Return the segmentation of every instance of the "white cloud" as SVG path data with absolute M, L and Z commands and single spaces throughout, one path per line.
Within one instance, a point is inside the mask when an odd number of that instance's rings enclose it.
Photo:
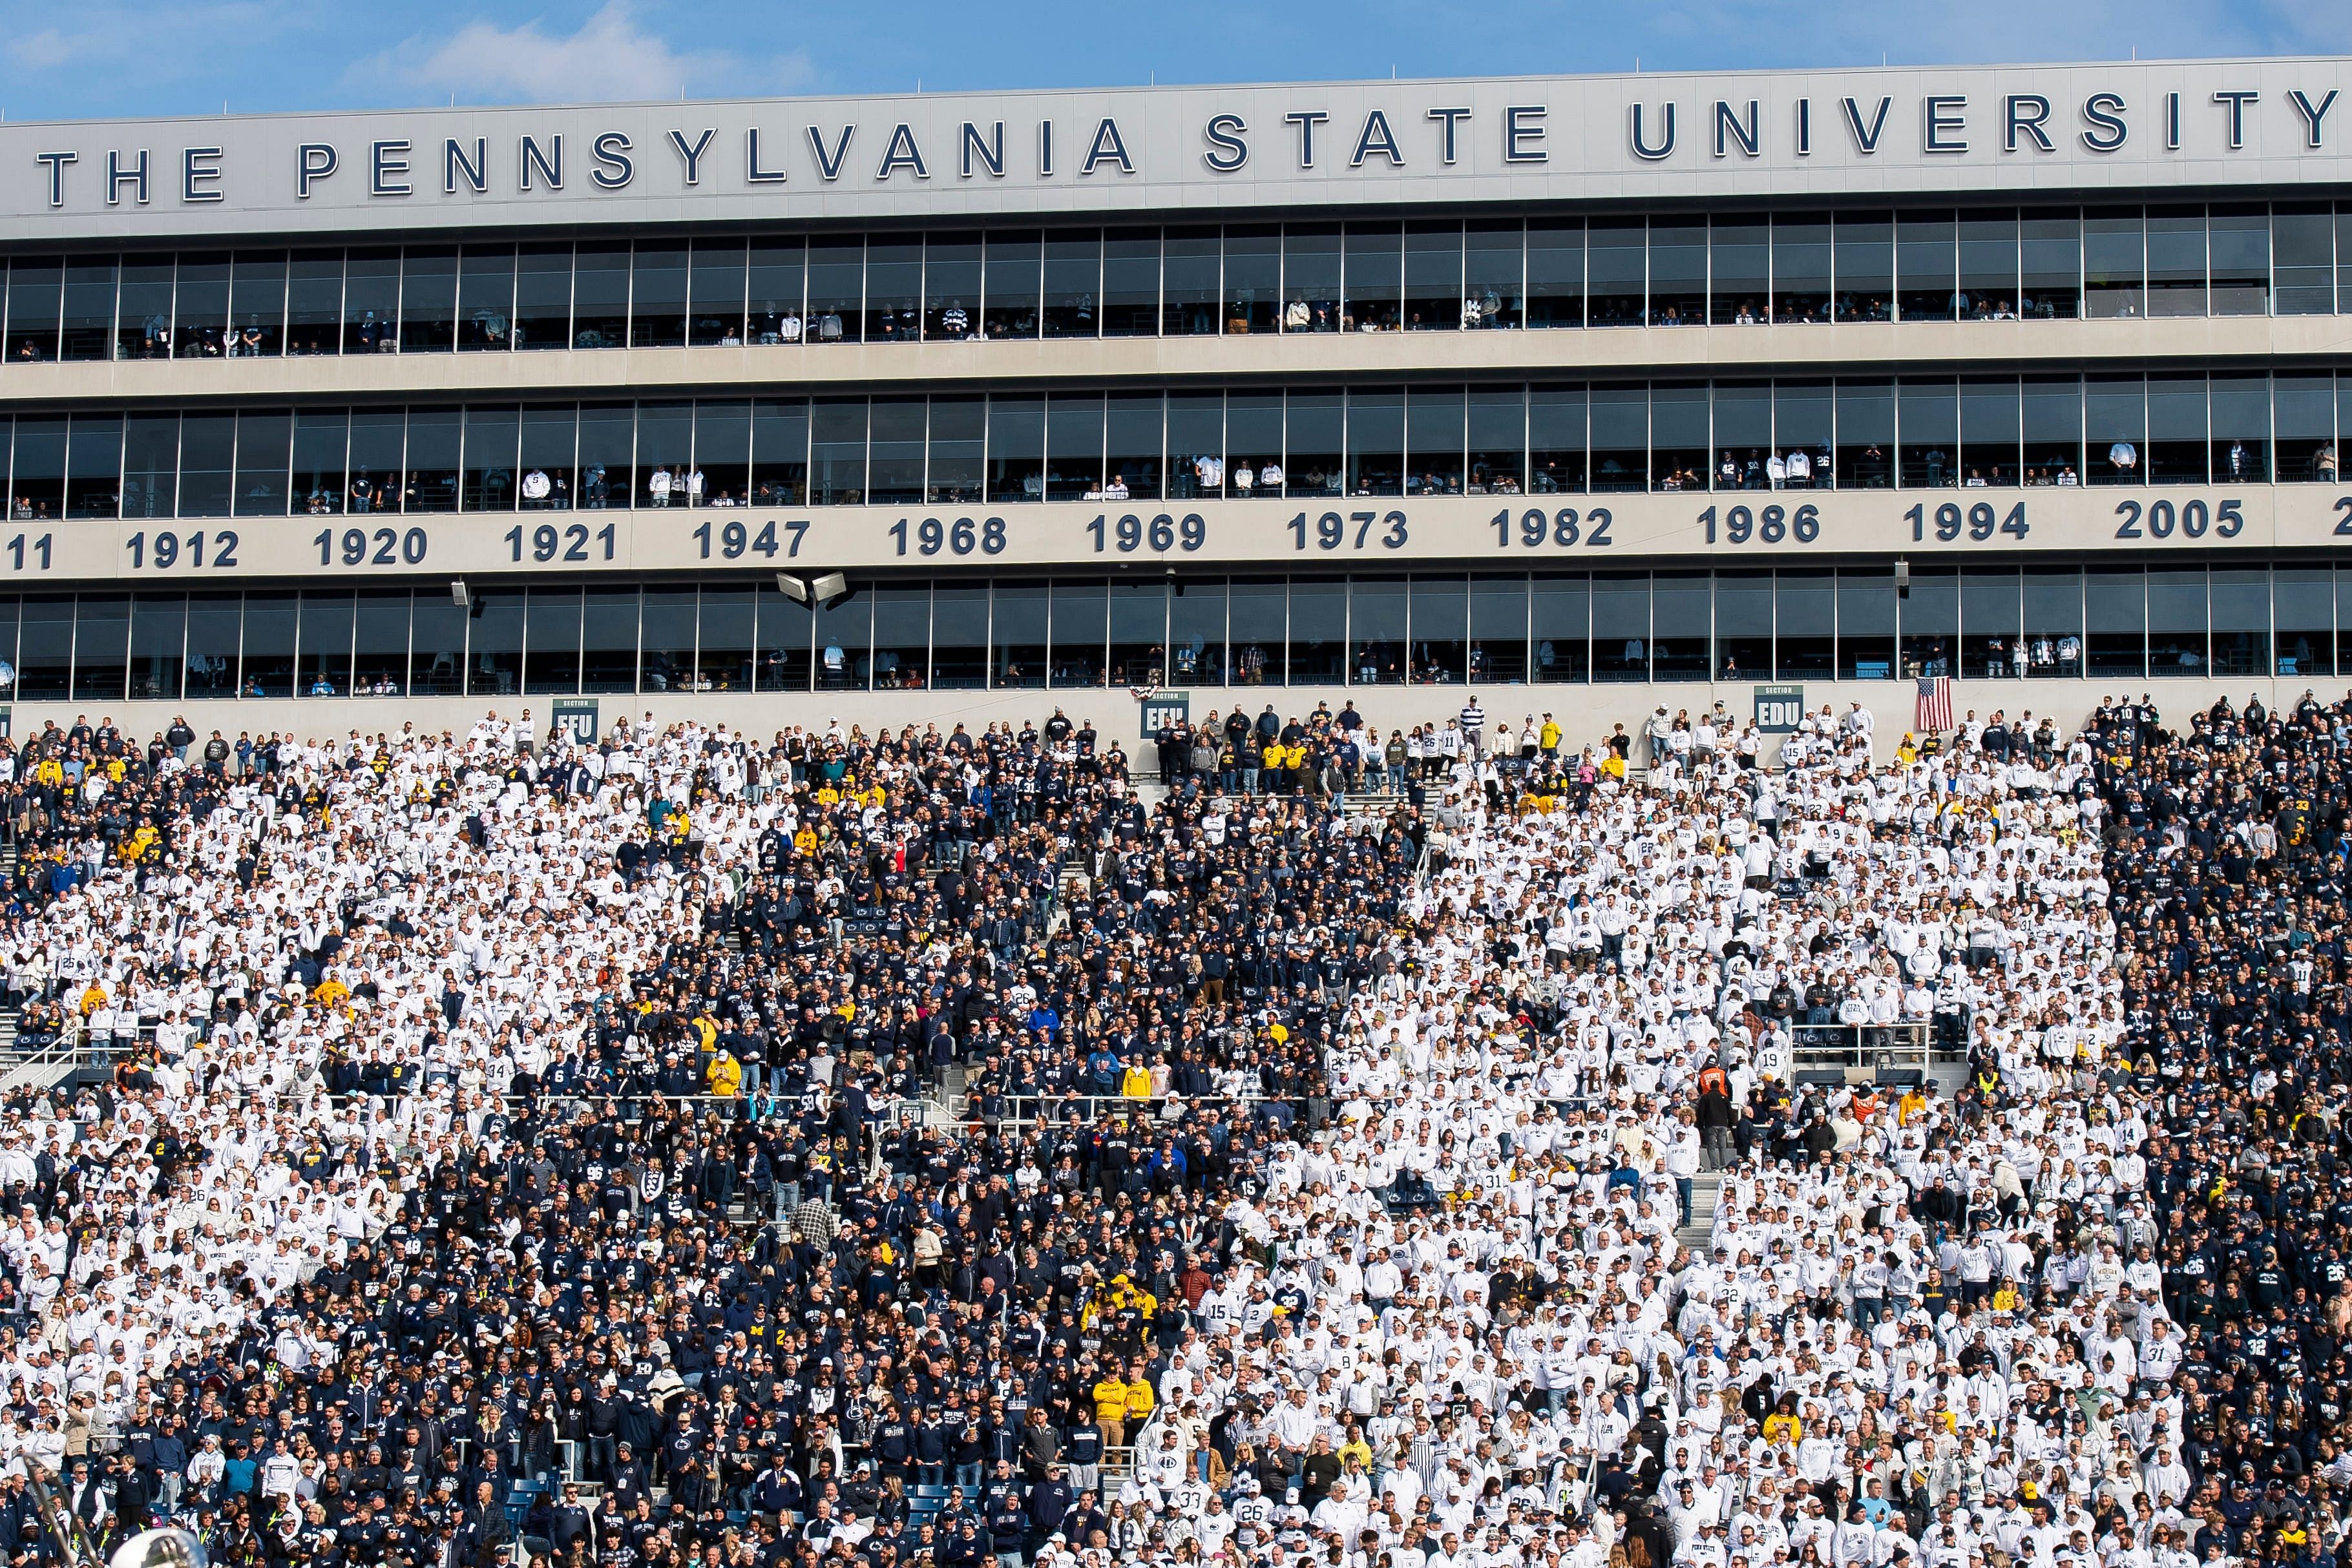
M 547 102 L 667 99 L 680 94 L 699 98 L 753 91 L 780 93 L 805 85 L 812 74 L 806 57 L 799 53 L 757 61 L 720 50 L 674 50 L 665 38 L 641 26 L 627 0 L 610 0 L 571 34 L 551 33 L 536 18 L 510 27 L 476 21 L 438 41 L 420 37 L 354 68 L 351 78 L 361 84 L 381 83 L 388 76 L 410 87 L 473 102 Z

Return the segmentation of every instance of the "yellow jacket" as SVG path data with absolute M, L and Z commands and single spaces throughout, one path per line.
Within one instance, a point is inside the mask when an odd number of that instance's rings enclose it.
M 722 1051 L 709 1066 L 706 1075 L 709 1092 L 714 1095 L 730 1097 L 740 1093 L 742 1079 L 742 1067 L 731 1055 Z
M 1128 1065 L 1121 1077 L 1120 1092 L 1123 1097 L 1146 1101 L 1150 1098 L 1152 1090 L 1151 1075 L 1149 1070 L 1139 1064 Z
M 1096 1404 L 1097 1419 L 1103 1422 L 1125 1421 L 1129 1399 L 1129 1385 L 1116 1375 L 1102 1379 L 1094 1385 L 1092 1395 Z M 1148 1385 L 1145 1390 L 1145 1398 L 1150 1398 Z

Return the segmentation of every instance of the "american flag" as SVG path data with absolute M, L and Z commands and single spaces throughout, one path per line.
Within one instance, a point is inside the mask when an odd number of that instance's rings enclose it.
M 1923 675 L 1917 679 L 1915 720 L 1915 727 L 1922 731 L 1940 731 L 1953 727 L 1951 678 L 1942 675 Z

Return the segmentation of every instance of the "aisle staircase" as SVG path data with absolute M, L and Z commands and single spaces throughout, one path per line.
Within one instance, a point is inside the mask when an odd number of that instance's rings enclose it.
M 1714 1216 L 1724 1178 L 1722 1172 L 1701 1171 L 1694 1179 L 1691 1222 L 1677 1228 L 1677 1241 L 1696 1257 L 1704 1256 L 1711 1245 Z

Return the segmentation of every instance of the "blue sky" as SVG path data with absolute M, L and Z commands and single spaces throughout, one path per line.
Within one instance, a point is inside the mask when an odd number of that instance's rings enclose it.
M 557 102 L 802 93 L 1278 80 L 1628 69 L 1962 63 L 2323 52 L 2342 47 L 2344 0 L 1619 0 L 1576 6 L 1515 0 L 1031 0 L 810 5 L 791 0 L 614 0 L 597 5 L 411 3 L 364 7 L 320 0 L 182 0 L 167 5 L 95 0 L 71 5 L 0 0 L 0 109 L 9 120 L 466 103 Z

